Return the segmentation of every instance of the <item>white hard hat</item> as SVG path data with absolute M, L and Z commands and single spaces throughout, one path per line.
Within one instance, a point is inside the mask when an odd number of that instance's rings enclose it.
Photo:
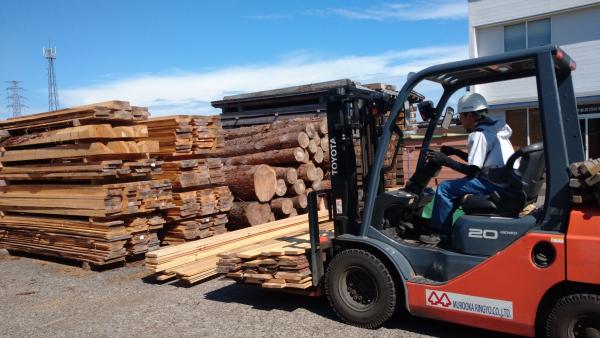
M 463 96 L 459 99 L 457 107 L 458 113 L 462 113 L 473 112 L 483 110 L 488 108 L 487 102 L 481 94 L 469 92 Z

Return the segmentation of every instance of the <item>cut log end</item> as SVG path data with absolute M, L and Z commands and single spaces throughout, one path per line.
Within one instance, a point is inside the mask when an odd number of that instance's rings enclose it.
M 266 202 L 272 199 L 276 192 L 277 188 L 277 180 L 275 171 L 271 167 L 267 165 L 259 165 L 256 169 L 254 176 L 254 186 L 256 194 L 258 200 L 262 202 Z
M 284 179 L 277 179 L 277 187 L 275 193 L 275 195 L 280 197 L 285 195 L 287 191 L 287 187 L 286 183 Z

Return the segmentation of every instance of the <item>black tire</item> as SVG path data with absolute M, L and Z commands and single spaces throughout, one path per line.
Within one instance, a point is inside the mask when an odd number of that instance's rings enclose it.
M 558 300 L 546 320 L 546 337 L 568 338 L 593 337 L 600 337 L 600 295 L 594 294 L 574 294 L 563 297 Z
M 355 249 L 348 249 L 337 254 L 329 264 L 325 276 L 325 291 L 331 306 L 339 317 L 348 324 L 359 327 L 372 329 L 380 326 L 390 318 L 395 312 L 397 300 L 397 290 L 392 276 L 384 264 L 378 258 L 366 251 Z

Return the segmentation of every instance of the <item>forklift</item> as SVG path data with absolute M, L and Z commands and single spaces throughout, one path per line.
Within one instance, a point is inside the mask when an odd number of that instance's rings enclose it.
M 568 165 L 584 160 L 584 151 L 578 119 L 571 72 L 577 67 L 575 63 L 559 46 L 544 46 L 433 66 L 411 75 L 395 98 L 349 88 L 330 92 L 327 113 L 329 133 L 331 189 L 311 192 L 309 198 L 310 259 L 314 286 L 325 292 L 333 309 L 342 321 L 363 328 L 378 328 L 401 309 L 412 315 L 524 336 L 565 337 L 600 337 L 600 208 L 575 206 L 570 201 Z M 450 241 L 443 245 L 430 245 L 414 240 L 414 233 L 428 221 L 422 217 L 422 209 L 433 200 L 434 192 L 428 185 L 440 170 L 440 166 L 428 160 L 431 142 L 437 128 L 447 128 L 452 120 L 452 110 L 443 111 L 452 94 L 465 87 L 534 76 L 536 81 L 544 141 L 521 148 L 509 158 L 502 179 L 507 192 L 485 195 L 469 195 L 456 202 L 463 212 L 453 223 Z M 405 133 L 397 124 L 408 117 L 411 106 L 409 99 L 411 91 L 424 80 L 440 84 L 444 91 L 436 105 L 427 100 L 418 104 L 421 115 L 428 122 L 416 168 L 404 188 L 389 191 L 384 188 L 385 158 L 392 148 L 395 157 L 401 149 Z M 334 223 L 334 236 L 328 239 L 319 237 L 317 197 L 327 195 L 331 217 Z M 355 142 L 360 144 L 365 195 L 358 194 Z M 529 214 L 519 215 L 522 209 L 536 200 L 543 195 L 543 204 Z M 364 208 L 359 206 L 364 197 Z

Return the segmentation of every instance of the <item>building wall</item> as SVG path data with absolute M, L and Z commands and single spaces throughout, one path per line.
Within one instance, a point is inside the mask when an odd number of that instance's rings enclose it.
M 551 21 L 551 43 L 559 45 L 577 62 L 577 69 L 573 74 L 576 96 L 587 96 L 600 94 L 600 30 L 600 1 L 530 0 L 526 2 L 510 0 L 506 1 L 481 0 L 469 2 L 471 38 L 471 57 L 484 56 L 504 52 L 504 27 L 506 23 L 511 24 L 522 22 L 529 16 L 538 19 L 550 17 Z M 537 92 L 534 78 L 528 78 L 485 85 L 475 86 L 474 90 L 484 95 L 491 104 L 537 100 Z M 588 6 L 561 12 L 557 11 L 580 6 Z
M 525 1 L 521 0 L 469 0 L 469 17 L 471 27 L 476 27 L 512 21 L 542 15 L 546 15 L 555 12 L 598 4 L 598 0 L 529 0 Z

